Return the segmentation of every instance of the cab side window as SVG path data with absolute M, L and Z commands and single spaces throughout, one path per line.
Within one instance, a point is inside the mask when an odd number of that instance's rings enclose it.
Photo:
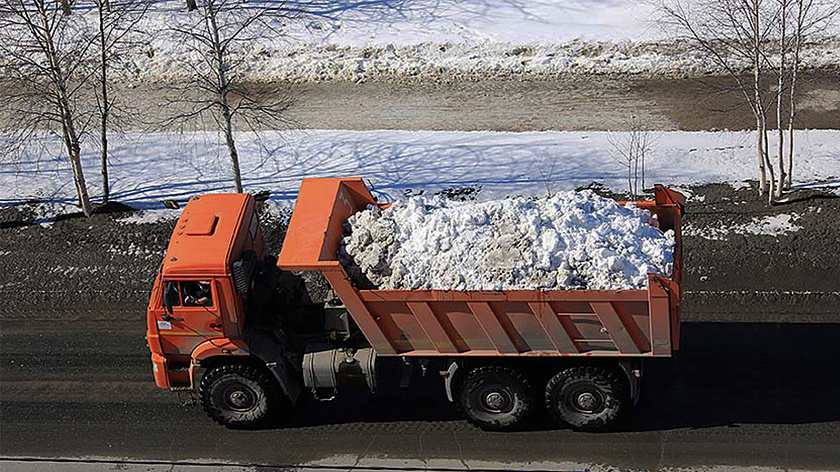
M 252 241 L 255 241 L 257 233 L 257 231 L 259 227 L 259 222 L 257 214 L 255 212 L 252 217 L 249 227 L 249 233 Z
M 165 286 L 163 295 L 164 299 L 164 306 L 179 307 L 213 307 L 213 296 L 210 281 L 168 281 Z
M 180 293 L 179 282 L 171 281 L 165 283 L 163 295 L 163 306 L 176 307 L 182 306 Z
M 210 281 L 187 281 L 181 282 L 181 286 L 183 297 L 184 306 L 192 306 L 213 307 L 213 299 Z

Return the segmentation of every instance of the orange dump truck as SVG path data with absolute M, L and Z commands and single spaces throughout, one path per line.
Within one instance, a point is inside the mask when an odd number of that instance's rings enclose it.
M 376 391 L 393 384 L 405 388 L 421 373 L 442 380 L 447 396 L 471 422 L 485 429 L 507 429 L 517 424 L 542 404 L 556 421 L 578 430 L 600 430 L 612 424 L 638 398 L 643 359 L 671 356 L 679 347 L 682 194 L 656 185 L 655 200 L 635 203 L 657 215 L 662 230 L 673 229 L 677 235 L 673 276 L 648 275 L 648 289 L 601 291 L 525 291 L 361 290 L 353 285 L 337 257 L 346 218 L 370 204 L 378 204 L 361 179 L 310 179 L 303 181 L 279 259 L 266 255 L 253 196 L 242 194 L 213 194 L 192 198 L 179 218 L 150 298 L 147 331 L 155 380 L 159 387 L 196 393 L 210 417 L 228 427 L 256 427 L 285 416 L 305 395 L 326 401 L 349 389 Z M 321 271 L 336 295 L 325 303 L 312 303 L 298 271 Z

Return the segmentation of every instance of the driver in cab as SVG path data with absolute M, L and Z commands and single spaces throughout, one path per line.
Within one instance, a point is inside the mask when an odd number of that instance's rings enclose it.
M 195 282 L 184 282 L 184 292 L 185 296 L 184 300 L 185 306 L 212 306 L 212 295 L 209 281 L 199 281 Z

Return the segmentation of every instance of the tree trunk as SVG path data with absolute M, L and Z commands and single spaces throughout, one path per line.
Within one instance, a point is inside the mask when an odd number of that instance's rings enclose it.
M 232 117 L 230 113 L 230 110 L 225 97 L 223 107 L 223 117 L 225 121 L 225 136 L 231 162 L 231 167 L 234 180 L 235 192 L 238 193 L 243 193 L 243 189 L 239 164 L 239 159 L 233 136 L 232 123 Z
M 759 0 L 753 0 L 753 38 L 754 42 L 753 47 L 754 96 L 755 103 L 754 108 L 756 114 L 757 126 L 757 149 L 756 149 L 760 172 L 759 189 L 759 195 L 764 195 L 767 188 L 767 177 L 765 165 L 765 140 L 764 129 L 765 118 L 761 95 L 761 42 L 759 24 Z
M 796 0 L 797 4 L 797 12 L 796 29 L 794 39 L 793 56 L 791 70 L 790 92 L 788 130 L 788 144 L 787 179 L 786 188 L 792 187 L 792 170 L 795 150 L 794 143 L 794 127 L 797 110 L 796 105 L 796 96 L 795 92 L 797 81 L 803 32 L 804 10 L 803 0 Z
M 190 11 L 190 12 L 195 10 L 198 8 L 197 5 L 196 0 L 186 0 L 186 3 L 188 11 Z
M 638 154 L 634 160 L 634 198 L 639 195 L 639 157 Z
M 60 2 L 62 10 L 63 15 L 67 16 L 71 15 L 72 12 L 71 7 L 71 1 L 69 0 L 60 0 Z
M 764 155 L 765 163 L 767 171 L 769 174 L 768 183 L 769 187 L 767 195 L 768 195 L 768 204 L 771 205 L 774 203 L 775 193 L 775 182 L 774 168 L 769 156 L 769 152 L 766 145 L 768 141 L 767 137 L 768 133 L 766 123 L 766 118 L 762 118 L 761 130 L 765 144 Z M 762 117 L 766 117 L 766 110 L 762 110 Z
M 787 165 L 786 178 L 787 176 L 786 188 L 791 188 L 792 184 L 792 170 L 795 150 L 794 145 L 794 126 L 796 111 L 795 89 L 797 76 L 797 66 L 794 64 L 791 74 L 790 92 L 788 130 L 788 148 Z
M 107 46 L 105 32 L 105 6 L 108 5 L 107 0 L 102 0 L 98 3 L 99 17 L 100 65 L 100 91 L 101 95 L 100 114 L 100 168 L 102 180 L 102 203 L 106 203 L 109 201 L 110 187 L 108 172 L 108 120 L 110 108 L 107 85 Z
M 645 165 L 646 157 L 648 150 L 648 144 L 649 138 L 647 130 L 642 130 L 640 124 L 640 135 L 639 158 L 641 165 L 641 180 L 642 192 L 643 194 L 646 188 L 645 173 Z
M 92 213 L 81 161 L 79 140 L 75 127 L 67 91 L 67 84 L 59 63 L 52 35 L 53 30 L 50 25 L 44 5 L 41 2 L 38 6 L 43 28 L 43 51 L 47 57 L 50 68 L 51 80 L 55 86 L 55 96 L 61 117 L 64 139 L 72 169 L 75 188 L 83 212 L 88 218 Z
M 216 18 L 216 12 L 213 0 L 207 0 L 205 13 L 209 31 L 212 36 L 214 50 L 216 62 L 219 98 L 219 103 L 221 108 L 226 142 L 228 148 L 235 189 L 236 193 L 243 193 L 240 168 L 239 163 L 239 158 L 234 139 L 232 121 L 232 111 L 228 101 L 228 80 L 226 76 L 226 68 L 225 53 L 222 49 Z
M 775 186 L 775 197 L 781 199 L 786 180 L 784 168 L 784 143 L 783 112 L 784 82 L 786 51 L 787 46 L 786 39 L 787 13 L 788 7 L 787 0 L 780 1 L 780 36 L 779 40 L 780 54 L 780 59 L 778 73 L 777 110 L 776 116 L 777 120 L 778 141 L 777 146 L 777 161 L 779 169 L 778 180 Z
M 766 189 L 767 183 L 765 161 L 765 155 L 764 134 L 762 128 L 762 117 L 760 116 L 760 112 L 756 112 L 756 153 L 760 171 L 759 190 L 759 195 L 764 195 Z

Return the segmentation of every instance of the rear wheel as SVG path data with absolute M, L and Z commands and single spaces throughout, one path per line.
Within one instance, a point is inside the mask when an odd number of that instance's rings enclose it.
M 275 417 L 280 401 L 279 395 L 268 372 L 251 365 L 241 364 L 228 364 L 209 370 L 203 377 L 199 386 L 199 393 L 204 409 L 213 420 L 229 428 L 254 428 L 267 425 Z
M 499 366 L 487 366 L 474 369 L 468 373 L 459 390 L 457 399 L 459 407 L 471 423 L 488 430 L 502 430 L 511 428 L 525 418 L 531 407 L 533 398 L 531 386 L 525 377 L 512 369 Z
M 559 422 L 565 424 L 578 431 L 599 431 L 607 428 L 620 417 L 629 401 L 627 390 L 616 374 L 610 370 L 600 367 L 589 366 L 585 367 L 574 367 L 563 370 L 550 379 L 546 387 L 545 401 L 548 412 Z

